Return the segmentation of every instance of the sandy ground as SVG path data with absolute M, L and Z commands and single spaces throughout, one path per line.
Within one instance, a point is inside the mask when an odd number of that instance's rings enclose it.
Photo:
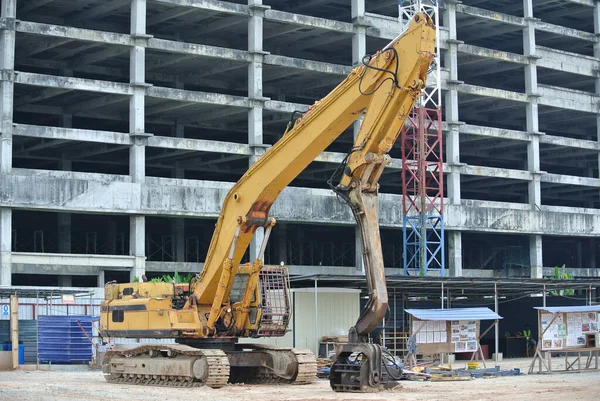
M 231 401 L 248 400 L 259 401 L 306 400 L 310 401 L 341 400 L 447 400 L 475 401 L 484 400 L 517 401 L 537 400 L 542 401 L 597 400 L 600 389 L 600 372 L 595 370 L 576 373 L 535 374 L 451 382 L 403 381 L 394 389 L 374 394 L 344 394 L 331 391 L 327 380 L 320 379 L 309 385 L 229 385 L 220 389 L 212 389 L 204 387 L 192 389 L 173 389 L 161 387 L 142 387 L 133 385 L 111 384 L 105 382 L 100 371 L 69 367 L 52 367 L 51 371 L 39 370 L 0 372 L 0 401 L 47 400 L 97 400 L 101 401 L 118 400 L 142 400 L 146 401 L 195 400 L 199 399 Z M 520 359 L 503 360 L 499 365 L 504 369 L 520 368 L 522 372 L 527 372 L 530 360 Z M 553 358 L 554 369 L 564 369 L 564 358 Z M 454 367 L 463 367 L 465 363 L 460 361 Z M 492 367 L 495 363 L 489 362 L 487 367 Z

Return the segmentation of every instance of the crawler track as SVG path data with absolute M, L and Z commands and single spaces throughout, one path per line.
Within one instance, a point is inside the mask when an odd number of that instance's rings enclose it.
M 226 354 L 220 350 L 208 350 L 198 349 L 184 345 L 170 344 L 168 345 L 147 345 L 125 350 L 111 350 L 106 353 L 103 362 L 103 368 L 105 379 L 112 383 L 119 383 L 175 387 L 197 387 L 205 385 L 215 389 L 227 385 L 230 371 L 229 362 Z M 120 373 L 115 363 L 135 363 L 136 357 L 148 355 L 152 352 L 169 353 L 171 358 L 181 355 L 204 359 L 208 367 L 207 377 L 201 381 L 190 375 L 181 374 L 177 375 L 166 373 L 167 374 Z M 124 357 L 112 360 L 117 356 Z

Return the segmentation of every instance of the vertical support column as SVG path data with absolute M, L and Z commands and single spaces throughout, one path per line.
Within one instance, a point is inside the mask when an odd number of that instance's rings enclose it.
M 464 42 L 457 40 L 456 11 L 457 0 L 449 0 L 444 11 L 444 21 L 448 30 L 448 38 L 446 41 L 448 46 L 448 50 L 445 55 L 445 64 L 450 72 L 450 78 L 447 83 L 449 89 L 446 93 L 444 106 L 446 111 L 446 121 L 448 128 L 446 140 L 446 161 L 451 170 L 447 175 L 447 194 L 450 204 L 455 205 L 460 205 L 461 201 L 461 193 L 460 174 L 458 167 L 465 164 L 460 162 L 459 129 L 462 124 L 459 120 L 458 105 L 458 97 L 457 86 L 463 82 L 458 80 L 458 45 Z
M 130 84 L 133 90 L 130 102 L 129 120 L 130 124 L 130 135 L 132 139 L 132 145 L 130 149 L 130 174 L 134 184 L 143 184 L 145 180 L 145 149 L 148 135 L 145 131 L 145 93 L 148 86 L 145 82 L 145 49 L 149 35 L 146 35 L 146 0 L 131 0 L 131 35 L 134 44 L 130 53 Z M 134 256 L 134 265 L 131 271 L 130 277 L 132 281 L 136 276 L 141 277 L 145 272 L 145 216 L 135 215 L 130 217 L 130 255 Z
M 530 138 L 528 145 L 528 156 L 527 163 L 529 172 L 532 174 L 532 179 L 529 183 L 528 188 L 528 195 L 529 203 L 534 210 L 541 205 L 541 184 L 540 180 L 541 176 L 540 166 L 539 137 L 541 134 L 539 131 L 538 100 L 539 96 L 537 82 L 537 71 L 536 62 L 539 57 L 536 53 L 535 28 L 535 23 L 537 19 L 533 17 L 533 0 L 523 0 L 524 12 L 526 25 L 523 31 L 523 40 L 524 54 L 528 59 L 528 63 L 525 67 L 525 87 L 528 100 L 526 107 L 526 128 Z
M 289 264 L 287 252 L 288 227 L 286 223 L 278 223 L 277 239 L 278 243 L 278 256 L 279 262 L 283 262 L 286 266 Z
M 106 282 L 105 277 L 105 272 L 106 271 L 102 270 L 98 273 L 97 280 L 97 287 L 102 288 L 103 288 Z
M 530 235 L 530 239 L 529 243 L 530 249 L 530 264 L 531 268 L 530 277 L 533 278 L 542 278 L 543 272 L 543 267 L 542 244 L 542 235 Z
M 367 25 L 364 20 L 365 14 L 365 0 L 352 0 L 351 5 L 351 12 L 354 31 L 352 42 L 352 57 L 353 65 L 358 65 L 362 63 L 362 59 L 366 53 L 366 31 Z M 356 270 L 362 274 L 364 274 L 364 263 L 362 255 L 361 234 L 360 230 L 357 225 L 355 228 L 355 260 Z M 362 116 L 353 123 L 353 138 L 356 139 L 361 127 L 363 119 Z
M 14 79 L 15 35 L 16 7 L 16 0 L 3 0 L 1 5 L 0 16 L 3 22 L 0 32 L 0 176 L 10 174 L 12 169 L 12 154 Z M 12 265 L 11 260 L 12 227 L 11 223 L 12 215 L 12 208 L 0 208 L 0 286 L 11 286 Z
M 448 231 L 448 241 L 449 263 L 449 273 L 450 277 L 459 277 L 463 275 L 462 270 L 462 233 L 459 231 Z
M 18 313 L 18 299 L 17 295 L 10 295 L 10 336 L 12 347 L 11 346 L 12 354 L 12 368 L 15 369 L 18 367 L 18 339 L 19 335 L 18 318 L 19 318 Z
M 58 253 L 72 253 L 72 230 L 71 213 L 58 213 Z M 72 165 L 71 161 L 65 160 L 61 160 L 61 169 L 65 171 L 70 171 Z M 63 276 L 59 276 L 59 279 Z
M 263 20 L 265 11 L 271 7 L 262 4 L 262 0 L 248 0 L 248 4 L 251 14 L 248 27 L 248 51 L 251 57 L 251 61 L 248 67 L 248 97 L 250 101 L 251 107 L 248 114 L 248 143 L 253 152 L 249 161 L 250 165 L 254 164 L 259 157 L 263 155 L 268 146 L 263 143 L 263 114 L 264 102 L 268 99 L 263 96 L 263 62 L 264 56 L 269 53 L 263 50 Z M 257 258 L 264 238 L 264 229 L 258 229 L 255 233 L 249 246 L 249 257 L 251 261 Z
M 12 231 L 12 216 L 11 209 L 4 208 L 0 208 L 0 286 L 11 286 L 11 280 L 12 270 L 11 255 Z
M 594 56 L 597 60 L 600 59 L 600 2 L 596 1 L 594 4 L 594 30 L 596 37 L 596 42 L 594 45 Z M 596 71 L 595 86 L 596 95 L 600 96 L 600 68 Z M 597 113 L 596 118 L 597 141 L 600 142 L 600 113 Z M 598 155 L 598 165 L 600 170 L 600 152 Z M 594 254 L 595 256 L 595 249 Z

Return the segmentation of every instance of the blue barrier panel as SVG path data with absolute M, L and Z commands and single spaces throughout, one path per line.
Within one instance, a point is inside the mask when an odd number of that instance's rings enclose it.
M 38 316 L 38 346 L 39 362 L 61 363 L 66 364 L 82 362 L 87 362 L 92 360 L 92 345 L 77 323 L 79 321 L 90 338 L 92 337 L 92 321 L 98 318 L 89 316 Z

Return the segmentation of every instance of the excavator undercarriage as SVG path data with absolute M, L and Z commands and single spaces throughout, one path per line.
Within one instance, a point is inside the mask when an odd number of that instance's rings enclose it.
M 108 382 L 177 387 L 197 387 L 205 385 L 212 388 L 220 388 L 229 383 L 283 383 L 306 384 L 314 380 L 316 375 L 316 362 L 311 350 L 292 348 L 281 348 L 252 344 L 235 344 L 234 350 L 226 351 L 219 349 L 200 349 L 180 344 L 166 344 L 164 345 L 147 345 L 125 350 L 113 350 L 106 353 L 102 364 L 105 378 Z

